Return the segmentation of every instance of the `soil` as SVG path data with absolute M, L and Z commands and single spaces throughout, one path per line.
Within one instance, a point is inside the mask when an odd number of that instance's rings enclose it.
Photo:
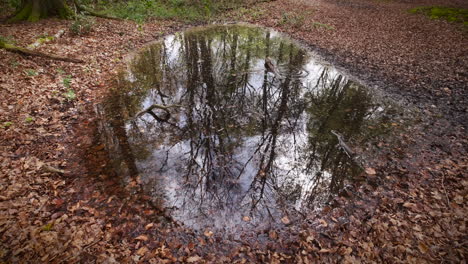
M 166 212 L 143 195 L 134 195 L 139 186 L 138 177 L 122 190 L 117 178 L 107 173 L 104 147 L 95 137 L 95 106 L 114 86 L 117 70 L 125 65 L 125 56 L 157 38 L 192 25 L 171 21 L 151 21 L 140 27 L 133 22 L 98 19 L 90 34 L 78 36 L 71 35 L 70 21 L 52 19 L 42 20 L 36 23 L 0 24 L 0 35 L 15 39 L 17 46 L 27 46 L 43 35 L 55 35 L 61 28 L 67 32 L 60 38 L 40 45 L 37 50 L 86 60 L 83 64 L 55 61 L 37 57 L 28 57 L 0 50 L 0 132 L 0 259 L 7 263 L 169 263 L 173 262 L 228 263 L 266 262 L 277 263 L 343 262 L 347 263 L 394 262 L 424 263 L 445 262 L 464 262 L 467 256 L 466 229 L 468 182 L 467 177 L 467 114 L 468 52 L 466 27 L 409 13 L 408 9 L 419 6 L 444 5 L 468 8 L 466 1 L 420 1 L 329 0 L 309 1 L 277 0 L 230 12 L 218 18 L 218 22 L 248 22 L 275 28 L 301 41 L 326 60 L 342 68 L 380 93 L 417 109 L 419 118 L 393 140 L 382 140 L 377 158 L 369 160 L 364 180 L 349 186 L 324 209 L 308 216 L 304 221 L 283 220 L 284 225 L 257 233 L 246 233 L 240 240 L 228 239 L 210 230 L 195 232 L 172 220 Z

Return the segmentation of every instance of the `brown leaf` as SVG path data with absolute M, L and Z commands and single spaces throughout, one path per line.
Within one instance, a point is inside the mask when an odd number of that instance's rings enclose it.
M 202 258 L 197 255 L 193 256 L 192 256 L 186 259 L 187 264 L 188 263 L 192 263 L 200 261 Z
M 278 235 L 276 231 L 274 230 L 270 230 L 269 232 L 269 236 L 271 239 L 276 240 L 278 237 Z
M 403 205 L 403 207 L 408 208 L 415 208 L 416 206 L 416 204 L 408 202 L 405 202 Z
M 207 229 L 204 233 L 204 234 L 206 237 L 210 237 L 213 236 L 214 233 L 212 231 L 208 230 Z
M 287 216 L 283 216 L 285 217 L 281 218 L 281 222 L 286 225 L 287 225 L 291 223 L 288 217 Z
M 246 222 L 252 221 L 251 220 L 251 218 L 249 216 L 245 216 L 241 219 Z
M 369 167 L 365 169 L 365 172 L 369 175 L 375 175 L 376 173 L 375 169 Z
M 424 254 L 428 252 L 429 248 L 422 242 L 419 242 L 418 247 L 420 251 Z
M 147 241 L 148 240 L 148 236 L 144 235 L 141 235 L 135 238 L 136 240 Z
M 328 225 L 328 224 L 325 220 L 321 219 L 319 219 L 319 221 L 323 227 L 327 227 Z
M 136 254 L 141 256 L 148 252 L 150 250 L 146 247 L 141 247 L 136 253 Z

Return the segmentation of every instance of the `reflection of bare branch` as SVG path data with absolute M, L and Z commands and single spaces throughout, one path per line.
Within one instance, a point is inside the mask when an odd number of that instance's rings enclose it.
M 165 106 L 167 105 L 152 104 L 152 105 L 145 109 L 139 112 L 135 115 L 135 118 L 137 118 L 146 113 L 148 113 L 154 109 L 159 109 L 164 110 L 170 117 L 170 114 L 169 109 L 172 108 L 179 107 L 183 107 L 180 105 L 171 105 Z M 169 119 L 168 117 L 167 119 Z

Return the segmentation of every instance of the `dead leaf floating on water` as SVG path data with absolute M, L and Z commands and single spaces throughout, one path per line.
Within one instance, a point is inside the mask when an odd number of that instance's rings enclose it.
M 288 217 L 287 216 L 283 216 L 285 217 L 281 218 L 281 222 L 286 225 L 287 225 L 291 223 Z
M 269 232 L 269 236 L 271 239 L 276 240 L 278 237 L 278 235 L 276 231 L 274 230 L 270 230 Z

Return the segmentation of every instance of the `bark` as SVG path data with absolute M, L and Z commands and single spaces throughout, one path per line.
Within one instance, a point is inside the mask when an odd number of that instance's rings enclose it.
M 44 53 L 30 50 L 25 48 L 19 47 L 0 41 L 0 48 L 4 49 L 8 51 L 17 53 L 28 56 L 36 56 L 57 60 L 69 62 L 79 63 L 83 63 L 84 61 L 80 59 L 65 57 L 57 55 Z
M 15 15 L 8 22 L 28 21 L 33 22 L 37 21 L 42 18 L 45 18 L 51 16 L 57 16 L 61 18 L 66 19 L 73 17 L 74 15 L 73 11 L 67 5 L 64 0 L 22 0 L 21 6 L 17 11 Z

